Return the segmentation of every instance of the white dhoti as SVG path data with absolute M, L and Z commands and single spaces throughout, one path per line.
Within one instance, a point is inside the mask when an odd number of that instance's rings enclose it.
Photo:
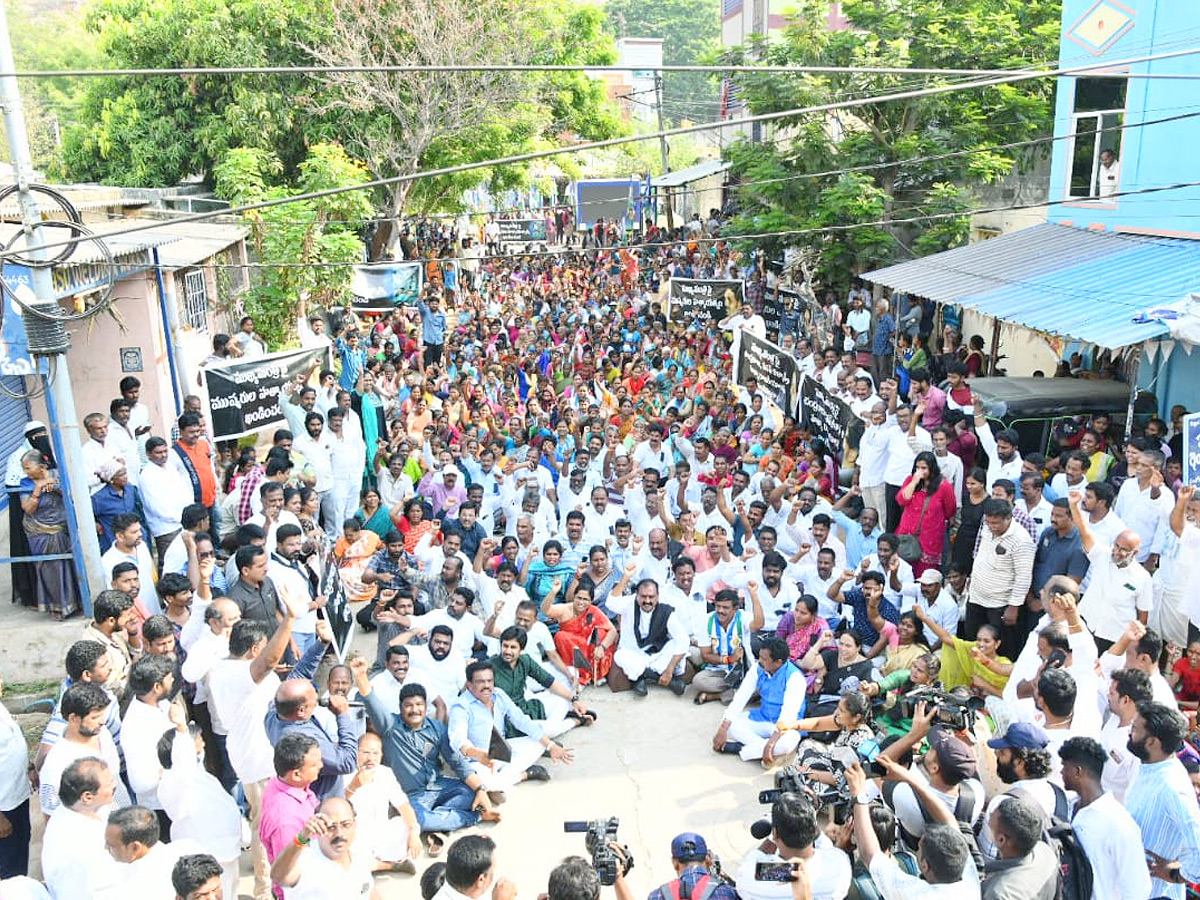
M 240 877 L 240 857 L 230 860 L 220 861 L 222 868 L 221 882 L 224 896 L 238 898 L 238 885 Z
M 380 822 L 375 820 L 370 823 L 360 822 L 355 846 L 356 852 L 362 852 L 370 858 L 389 863 L 403 862 L 409 858 L 408 847 L 409 829 L 403 818 L 398 815 Z
M 1185 600 L 1183 591 L 1164 589 L 1156 581 L 1154 593 L 1154 606 L 1149 613 L 1148 620 L 1149 627 L 1159 633 L 1165 641 L 1174 643 L 1180 647 L 1186 648 L 1188 641 L 1189 615 L 1185 608 Z
M 567 713 L 571 711 L 571 702 L 567 699 L 559 696 L 548 691 L 544 691 L 535 698 L 542 703 L 546 716 L 540 723 L 546 736 L 553 739 L 558 737 L 578 724 L 576 720 L 567 718 Z
M 522 778 L 526 769 L 535 764 L 542 756 L 544 749 L 540 741 L 524 736 L 507 740 L 511 755 L 511 762 L 494 762 L 494 768 L 489 768 L 476 760 L 472 762 L 473 769 L 480 778 L 485 789 L 489 791 L 504 791 L 516 785 Z
M 681 657 L 672 674 L 682 676 L 685 670 L 686 656 L 686 648 L 676 648 L 672 642 L 655 654 L 649 654 L 638 648 L 620 648 L 614 652 L 614 662 L 626 675 L 630 681 L 637 681 L 648 669 L 663 674 L 676 654 Z
M 726 740 L 741 743 L 743 747 L 739 753 L 741 759 L 748 761 L 761 760 L 768 740 L 775 731 L 775 723 L 751 719 L 747 713 L 742 713 L 732 720 L 726 736 Z M 788 731 L 782 733 L 775 745 L 773 753 L 777 758 L 792 752 L 798 747 L 801 737 L 798 731 Z

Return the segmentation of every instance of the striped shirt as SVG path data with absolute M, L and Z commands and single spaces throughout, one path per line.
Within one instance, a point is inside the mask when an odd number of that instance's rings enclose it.
M 980 530 L 980 538 L 972 572 L 970 602 L 986 608 L 998 608 L 1023 604 L 1032 579 L 1035 545 L 1028 530 L 1013 518 L 1004 533 L 997 538 L 985 524 Z
M 1200 880 L 1200 809 L 1188 775 L 1181 762 L 1173 756 L 1157 763 L 1143 763 L 1125 798 L 1126 808 L 1141 829 L 1144 848 L 1167 860 L 1180 862 L 1183 875 L 1189 883 Z M 1184 884 L 1174 884 L 1153 878 L 1150 897 L 1184 900 L 1186 888 Z

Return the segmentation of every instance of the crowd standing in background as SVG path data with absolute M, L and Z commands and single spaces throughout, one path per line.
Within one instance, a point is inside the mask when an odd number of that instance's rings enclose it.
M 490 839 L 449 833 L 500 819 L 504 794 L 570 771 L 569 729 L 599 725 L 586 695 L 603 687 L 632 695 L 622 715 L 643 716 L 642 700 L 727 704 L 711 748 L 784 771 L 796 786 L 771 804 L 770 827 L 727 884 L 714 876 L 703 836 L 683 833 L 670 844 L 677 875 L 662 896 L 755 900 L 862 897 L 1055 898 L 1180 899 L 1200 877 L 1200 758 L 1194 734 L 1200 691 L 1200 497 L 1179 479 L 1181 409 L 1124 431 L 1084 409 L 1044 447 L 990 421 L 970 384 L 995 362 L 919 298 L 876 299 L 862 283 L 807 310 L 785 307 L 776 340 L 803 372 L 848 405 L 858 420 L 839 443 L 818 439 L 751 380 L 735 383 L 731 348 L 762 331 L 761 304 L 778 285 L 761 261 L 715 239 L 717 214 L 669 236 L 654 227 L 631 247 L 619 222 L 582 228 L 555 212 L 546 230 L 570 245 L 503 254 L 494 220 L 469 250 L 449 225 L 420 223 L 404 235 L 405 256 L 427 261 L 418 302 L 381 315 L 298 309 L 302 343 L 328 347 L 330 363 L 284 389 L 285 424 L 254 447 L 212 441 L 197 396 L 175 422 L 152 422 L 133 376 L 121 380 L 109 410 L 87 415 L 84 452 L 108 584 L 68 651 L 57 707 L 30 768 L 20 730 L 0 707 L 0 895 L 45 896 L 27 882 L 32 783 L 47 823 L 40 870 L 50 897 L 233 898 L 247 824 L 256 899 L 371 896 L 373 871 L 412 871 L 420 855 L 447 855 L 441 898 L 512 895 L 495 873 Z M 7 469 L 28 548 L 41 555 L 71 546 L 46 428 L 33 421 Z M 722 321 L 669 319 L 670 278 L 745 279 L 745 305 Z M 337 642 L 325 612 L 330 567 L 378 652 L 328 668 Z M 34 563 L 28 594 L 53 617 L 72 617 L 79 605 L 70 562 Z M 593 900 L 601 888 L 584 860 L 567 860 L 550 876 L 550 900 Z M 234 335 L 217 335 L 210 364 L 270 351 L 247 316 Z M 762 880 L 760 865 L 783 864 L 791 884 Z

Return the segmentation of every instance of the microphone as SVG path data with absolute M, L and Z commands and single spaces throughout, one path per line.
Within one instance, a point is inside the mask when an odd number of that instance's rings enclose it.
M 757 840 L 763 840 L 770 836 L 772 829 L 771 821 L 765 819 L 761 819 L 754 822 L 750 827 L 750 831 L 753 837 Z

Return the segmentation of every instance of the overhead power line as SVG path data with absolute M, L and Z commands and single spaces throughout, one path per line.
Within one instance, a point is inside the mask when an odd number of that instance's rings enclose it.
M 939 95 L 1091 70 L 1098 66 L 1116 67 L 1192 55 L 1200 52 L 1200 45 L 1186 48 L 1121 60 L 1033 73 L 1017 72 L 955 84 L 933 86 L 743 117 L 727 121 L 685 126 L 542 150 L 377 179 L 353 186 L 336 187 L 242 205 L 225 209 L 190 214 L 176 218 L 175 222 L 203 221 L 220 216 L 236 215 L 251 211 L 336 196 L 351 192 L 384 188 L 403 183 L 549 158 L 572 153 L 698 132 L 794 118 L 799 116 Z M 126 227 L 109 233 L 105 237 L 137 233 L 159 227 L 156 223 Z M 68 238 L 61 241 L 45 244 L 47 250 L 79 243 L 86 239 Z

